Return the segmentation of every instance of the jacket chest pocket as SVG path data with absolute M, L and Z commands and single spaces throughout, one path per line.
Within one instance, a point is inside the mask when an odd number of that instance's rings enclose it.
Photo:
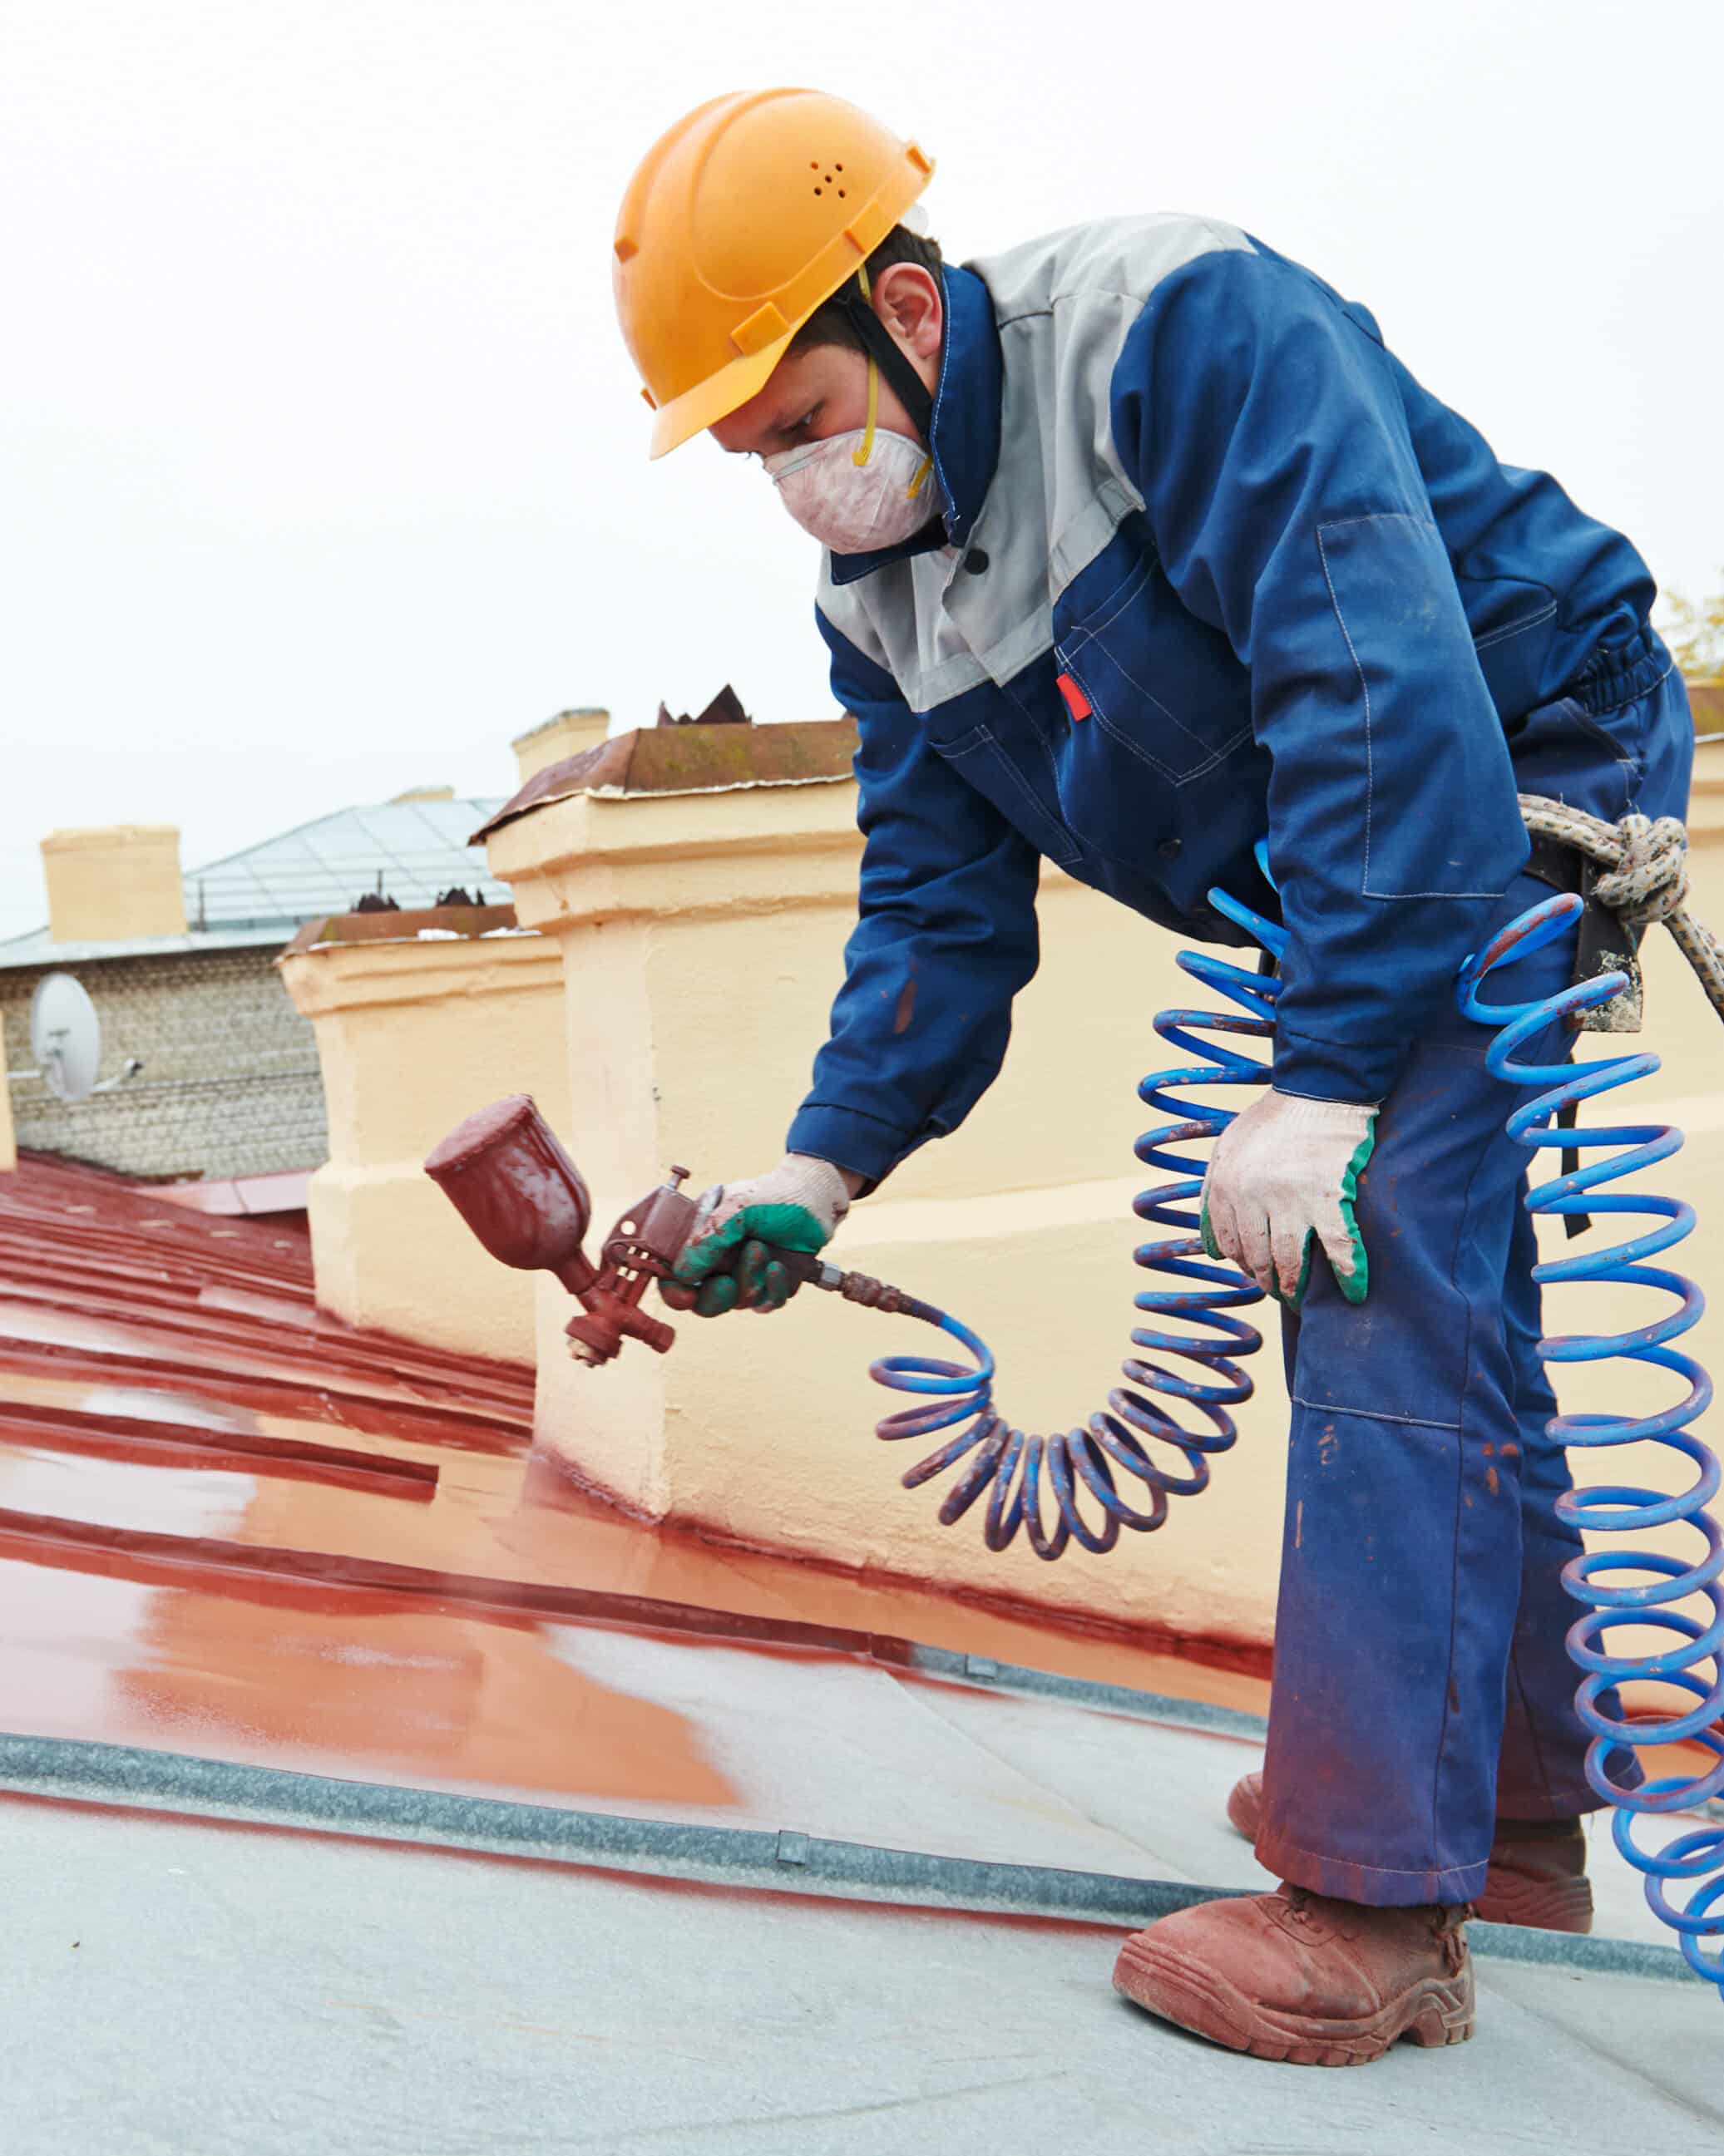
M 1055 655 L 1065 707 L 1074 725 L 1094 725 L 1126 755 L 1176 787 L 1203 776 L 1251 737 L 1249 678 L 1225 636 L 1189 612 L 1174 593 L 1158 562 L 1123 531 L 1068 589 L 1056 610 Z
M 998 808 L 1016 829 L 1057 865 L 1069 867 L 1081 857 L 1082 847 L 1061 819 L 1052 765 L 1037 743 L 1029 743 L 1025 767 L 986 726 L 979 726 L 949 742 L 932 741 L 938 753 Z

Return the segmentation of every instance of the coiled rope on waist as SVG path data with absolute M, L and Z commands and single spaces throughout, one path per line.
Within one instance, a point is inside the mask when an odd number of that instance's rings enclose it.
M 1661 920 L 1691 966 L 1716 1013 L 1724 1019 L 1724 947 L 1715 933 L 1685 908 L 1689 878 L 1686 829 L 1680 819 L 1629 814 L 1615 824 L 1548 797 L 1522 793 L 1517 798 L 1529 833 L 1572 848 L 1603 870 L 1591 893 L 1600 906 L 1634 930 Z

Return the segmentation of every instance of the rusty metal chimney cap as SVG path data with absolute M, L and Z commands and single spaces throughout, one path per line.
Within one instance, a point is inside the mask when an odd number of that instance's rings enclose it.
M 693 724 L 639 729 L 620 734 L 539 772 L 473 834 L 472 844 L 531 811 L 581 793 L 620 800 L 795 784 L 842 783 L 852 779 L 859 735 L 852 716 L 837 719 L 757 725 Z

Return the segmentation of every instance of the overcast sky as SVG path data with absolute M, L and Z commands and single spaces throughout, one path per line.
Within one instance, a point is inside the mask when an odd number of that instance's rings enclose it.
M 681 0 L 627 8 L 546 0 L 0 0 L 0 460 L 8 757 L 0 797 L 0 935 L 44 917 L 37 841 L 50 828 L 131 820 L 178 823 L 188 866 L 334 808 L 434 782 L 480 793 L 512 790 L 509 738 L 568 704 L 607 704 L 620 726 L 702 704 L 728 678 L 763 721 L 830 714 L 811 604 L 816 555 L 759 476 L 702 440 L 649 466 L 646 413 L 613 322 L 608 251 L 620 191 L 649 141 L 691 105 L 724 90 L 797 80 L 848 95 L 919 141 L 940 164 L 928 203 L 934 229 L 960 259 L 1090 216 L 1180 208 L 1235 219 L 1373 307 L 1393 347 L 1515 463 L 1552 468 L 1587 510 L 1628 530 L 1667 586 L 1724 583 L 1724 168 L 1718 154 L 1724 12 L 1718 0 L 1238 0 L 1199 7 L 1080 0 L 871 0 L 867 8 Z

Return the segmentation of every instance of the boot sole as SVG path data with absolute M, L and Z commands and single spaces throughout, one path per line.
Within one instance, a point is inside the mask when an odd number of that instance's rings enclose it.
M 1475 2026 L 1474 1989 L 1469 1965 L 1454 1980 L 1423 1979 L 1369 2017 L 1333 2019 L 1277 2011 L 1250 2000 L 1214 1971 L 1166 1947 L 1146 1948 L 1133 1938 L 1122 1948 L 1114 1974 L 1114 1988 L 1141 2008 L 1226 2048 L 1277 2062 L 1344 2067 L 1373 2062 L 1402 2039 L 1427 2048 L 1456 2044 L 1471 2038 Z

